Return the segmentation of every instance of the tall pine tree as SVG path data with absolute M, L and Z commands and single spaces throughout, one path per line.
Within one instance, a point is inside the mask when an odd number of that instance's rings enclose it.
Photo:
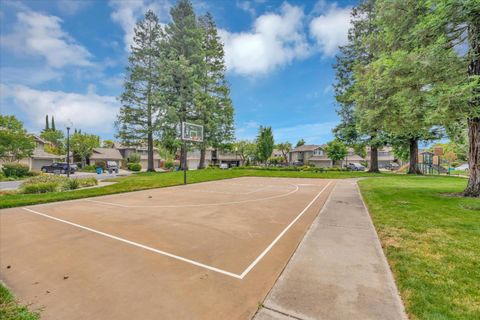
M 200 89 L 199 80 L 202 74 L 203 66 L 202 31 L 198 24 L 191 2 L 187 0 L 180 0 L 170 11 L 172 20 L 165 28 L 161 48 L 162 71 L 159 78 L 161 89 L 159 93 L 159 98 L 166 107 L 166 115 L 165 120 L 162 124 L 162 140 L 170 145 L 180 131 L 182 122 L 187 121 L 198 122 L 197 98 Z M 180 164 L 184 166 L 187 149 L 185 145 L 181 144 Z
M 365 0 L 353 8 L 351 22 L 352 26 L 348 34 L 348 43 L 344 46 L 340 47 L 340 53 L 336 57 L 336 63 L 334 66 L 336 70 L 336 81 L 334 86 L 336 99 L 339 104 L 337 112 L 341 120 L 340 124 L 333 130 L 336 137 L 350 147 L 360 150 L 364 150 L 365 143 L 370 146 L 370 155 L 369 172 L 379 172 L 378 161 L 378 148 L 384 145 L 385 141 L 383 131 L 381 127 L 381 122 L 370 119 L 365 114 L 369 108 L 374 108 L 378 102 L 374 99 L 366 103 L 362 106 L 355 103 L 354 91 L 355 86 L 354 69 L 367 66 L 374 59 L 375 49 L 368 41 L 368 36 L 376 31 L 374 23 L 375 11 L 375 0 Z
M 233 108 L 229 93 L 230 91 L 225 76 L 226 68 L 225 66 L 223 45 L 218 35 L 215 23 L 211 14 L 208 13 L 204 16 L 200 17 L 199 22 L 201 28 L 203 32 L 202 44 L 203 60 L 202 66 L 203 70 L 199 79 L 200 86 L 196 101 L 197 101 L 197 106 L 196 110 L 199 122 L 204 126 L 204 141 L 201 146 L 199 168 L 200 169 L 205 167 L 205 159 L 206 147 L 211 146 L 218 148 L 222 142 L 228 141 L 233 139 Z
M 154 136 L 158 131 L 163 112 L 157 93 L 159 89 L 159 73 L 161 69 L 158 65 L 160 56 L 161 26 L 157 17 L 152 10 L 146 12 L 144 19 L 140 21 L 136 24 L 134 38 L 134 43 L 131 47 L 131 53 L 129 57 L 129 64 L 127 68 L 127 76 L 124 85 L 124 91 L 120 98 L 122 105 L 116 124 L 118 132 L 118 137 L 126 144 L 137 144 L 147 142 L 148 154 L 148 162 L 147 171 L 155 171 L 153 158 L 154 154 Z

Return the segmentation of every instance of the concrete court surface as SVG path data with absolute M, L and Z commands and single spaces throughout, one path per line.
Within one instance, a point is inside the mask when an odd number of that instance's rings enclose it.
M 42 308 L 42 319 L 250 319 L 256 312 L 325 202 L 336 182 L 316 179 L 258 178 L 248 177 L 151 190 L 25 207 L 0 210 L 0 278 L 23 303 L 29 304 L 32 309 Z
M 336 185 L 331 195 L 299 246 L 286 268 L 272 289 L 259 312 L 255 315 L 255 320 L 359 319 L 394 320 L 407 319 L 402 303 L 376 233 L 355 181 L 351 180 L 340 180 Z

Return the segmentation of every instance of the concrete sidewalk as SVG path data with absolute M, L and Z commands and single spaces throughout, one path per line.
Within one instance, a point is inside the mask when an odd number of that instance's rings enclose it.
M 255 320 L 328 319 L 406 319 L 405 311 L 375 230 L 364 205 L 355 180 L 339 180 L 325 206 L 314 222 L 289 263 L 265 300 L 263 305 L 254 318 Z

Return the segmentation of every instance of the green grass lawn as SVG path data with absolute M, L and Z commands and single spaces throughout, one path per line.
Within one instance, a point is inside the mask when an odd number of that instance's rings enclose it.
M 5 320 L 35 320 L 39 319 L 39 314 L 36 312 L 32 312 L 27 309 L 27 307 L 18 305 L 11 293 L 2 285 L 0 283 L 0 319 Z
M 420 177 L 397 176 L 378 179 L 366 179 L 359 182 L 361 189 L 368 206 L 388 260 L 391 266 L 408 313 L 411 319 L 480 319 L 480 199 L 468 199 L 445 194 L 461 192 L 466 185 L 466 179 L 450 177 Z
M 103 187 L 65 192 L 58 192 L 42 194 L 25 194 L 11 193 L 0 194 L 0 208 L 6 208 L 58 201 L 76 199 L 125 192 L 178 185 L 183 183 L 183 172 L 171 172 L 167 173 L 141 173 L 126 177 L 111 179 L 108 181 L 115 181 L 119 183 Z M 313 178 L 326 178 L 330 179 L 358 177 L 383 176 L 380 174 L 371 174 L 364 172 L 323 172 L 325 173 L 294 171 L 277 171 L 255 170 L 226 170 L 213 169 L 209 170 L 188 171 L 188 182 L 193 183 L 246 176 L 273 177 L 290 177 Z

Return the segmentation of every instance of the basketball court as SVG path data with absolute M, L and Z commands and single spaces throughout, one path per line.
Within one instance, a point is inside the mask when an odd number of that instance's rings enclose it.
M 1 278 L 23 303 L 31 303 L 31 309 L 43 308 L 42 319 L 250 319 L 255 313 L 324 204 L 334 185 L 331 180 L 246 177 L 157 189 L 3 210 L 0 214 L 0 256 Z

